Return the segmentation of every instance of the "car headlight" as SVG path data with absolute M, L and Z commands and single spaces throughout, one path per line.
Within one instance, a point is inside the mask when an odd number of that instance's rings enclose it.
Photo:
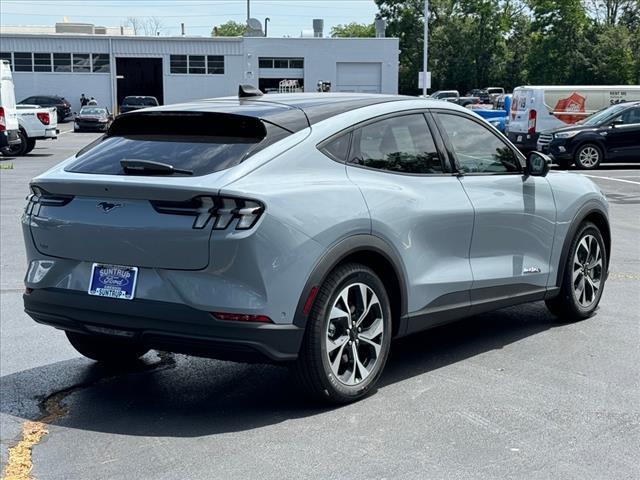
M 577 135 L 580 132 L 576 130 L 576 131 L 559 132 L 554 134 L 554 138 L 559 139 L 567 139 L 572 138 Z

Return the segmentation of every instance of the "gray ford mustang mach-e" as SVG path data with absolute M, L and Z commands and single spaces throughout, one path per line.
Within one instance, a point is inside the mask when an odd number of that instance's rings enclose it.
M 115 120 L 106 135 L 32 181 L 31 193 L 22 221 L 28 258 L 24 300 L 26 312 L 37 321 L 65 330 L 72 345 L 85 356 L 102 362 L 132 362 L 152 348 L 224 359 L 292 363 L 300 381 L 312 394 L 331 402 L 353 401 L 371 392 L 383 370 L 392 339 L 470 315 L 520 303 L 543 300 L 560 322 L 588 318 L 598 307 L 607 274 L 611 245 L 606 198 L 590 180 L 577 174 L 548 172 L 548 159 L 535 152 L 528 160 L 501 134 L 469 111 L 450 103 L 396 96 L 353 94 L 262 95 L 242 86 L 238 96 L 154 108 L 125 114 Z

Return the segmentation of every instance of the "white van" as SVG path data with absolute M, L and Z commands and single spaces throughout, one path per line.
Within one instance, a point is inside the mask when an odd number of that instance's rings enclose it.
M 0 149 L 20 142 L 18 131 L 19 127 L 16 109 L 16 105 L 13 80 L 9 62 L 1 59 L 0 64 Z
M 604 108 L 617 103 L 640 100 L 640 85 L 633 86 L 522 86 L 514 89 L 507 129 L 508 138 L 519 148 L 524 151 L 536 150 L 539 132 L 575 123 Z

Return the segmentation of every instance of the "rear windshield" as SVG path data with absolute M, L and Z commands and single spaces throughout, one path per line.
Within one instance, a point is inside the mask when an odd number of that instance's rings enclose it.
M 158 104 L 157 100 L 152 97 L 126 97 L 123 101 L 123 105 L 142 106 L 157 106 Z
M 223 114 L 160 114 L 128 114 L 117 119 L 103 139 L 88 146 L 76 155 L 77 159 L 67 167 L 66 171 L 80 173 L 123 175 L 127 174 L 121 164 L 123 160 L 134 161 L 138 160 L 156 162 L 171 165 L 177 170 L 190 172 L 173 174 L 199 176 L 227 169 L 237 165 L 259 151 L 291 134 L 288 130 L 255 118 Z
M 102 108 L 82 108 L 80 112 L 81 115 L 101 115 L 106 114 L 106 110 Z

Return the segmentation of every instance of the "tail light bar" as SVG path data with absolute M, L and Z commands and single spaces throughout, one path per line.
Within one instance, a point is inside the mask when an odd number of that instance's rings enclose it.
M 37 117 L 43 125 L 49 125 L 50 123 L 50 117 L 49 112 L 37 112 Z
M 215 318 L 219 320 L 230 321 L 245 322 L 264 323 L 273 323 L 271 319 L 267 316 L 263 315 L 243 314 L 235 313 L 211 312 L 211 315 Z
M 529 111 L 528 124 L 528 134 L 535 134 L 536 130 L 537 112 L 536 110 L 532 109 Z
M 24 212 L 28 215 L 32 215 L 30 214 L 38 215 L 40 206 L 48 206 L 59 207 L 67 205 L 74 197 L 71 195 L 62 195 L 52 194 L 39 187 L 32 185 L 31 188 L 32 193 L 27 198 L 28 203 Z
M 192 229 L 203 229 L 213 219 L 213 230 L 226 230 L 236 219 L 235 230 L 248 230 L 254 226 L 264 211 L 264 205 L 257 201 L 239 198 L 199 196 L 184 202 L 160 201 L 150 201 L 153 207 L 158 213 L 178 215 L 186 215 L 195 217 Z

